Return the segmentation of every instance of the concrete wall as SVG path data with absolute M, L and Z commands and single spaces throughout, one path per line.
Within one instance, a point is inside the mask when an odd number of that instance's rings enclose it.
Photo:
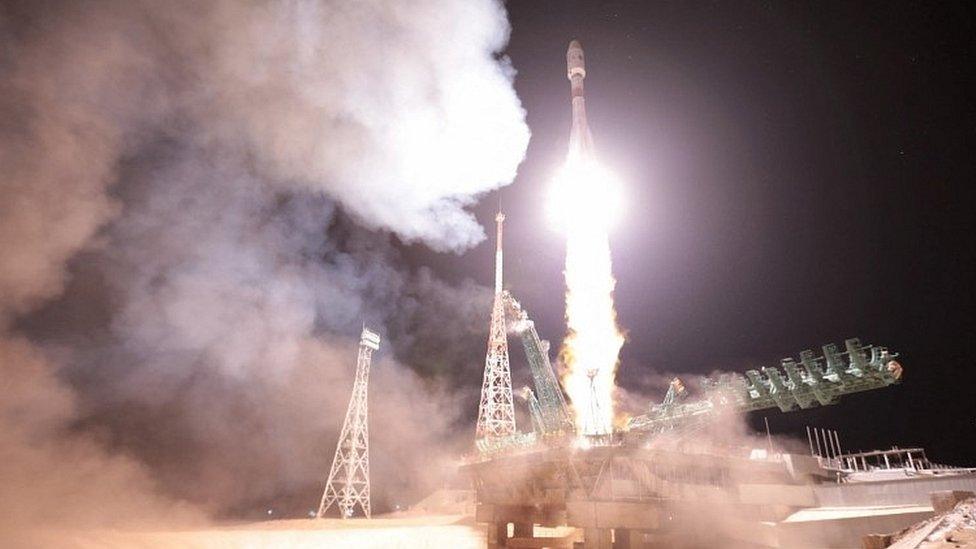
M 827 507 L 848 506 L 916 505 L 930 506 L 930 493 L 947 490 L 959 490 L 976 491 L 976 472 L 971 474 L 872 482 L 867 483 L 829 484 L 814 485 L 813 490 L 819 506 Z
M 856 548 L 861 546 L 861 537 L 874 533 L 888 533 L 900 530 L 932 516 L 931 511 L 912 511 L 882 515 L 862 516 L 798 522 L 779 522 L 775 528 L 779 548 Z

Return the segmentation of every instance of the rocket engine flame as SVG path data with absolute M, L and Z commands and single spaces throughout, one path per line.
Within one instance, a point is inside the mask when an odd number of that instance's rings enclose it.
M 565 264 L 567 336 L 560 352 L 560 359 L 566 368 L 562 381 L 572 404 L 578 434 L 609 434 L 613 428 L 615 378 L 619 352 L 625 339 L 617 324 L 613 296 L 615 281 L 613 277 L 608 233 L 620 210 L 619 187 L 614 179 L 592 159 L 571 155 L 552 187 L 548 205 L 550 217 L 566 236 L 566 260 Z

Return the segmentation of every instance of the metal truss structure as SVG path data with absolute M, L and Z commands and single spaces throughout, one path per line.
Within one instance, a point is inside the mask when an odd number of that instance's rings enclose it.
M 505 291 L 507 313 L 512 331 L 521 338 L 535 386 L 535 394 L 528 388 L 523 388 L 522 395 L 529 403 L 533 421 L 537 421 L 536 431 L 544 435 L 565 434 L 572 434 L 575 430 L 565 398 L 550 361 L 549 355 L 550 345 L 548 341 L 541 339 L 532 320 L 518 302 L 509 293 Z
M 783 359 L 779 368 L 771 367 L 746 371 L 744 377 L 738 374 L 724 374 L 715 379 L 702 377 L 701 384 L 706 398 L 691 402 L 682 402 L 686 393 L 680 383 L 673 382 L 663 403 L 651 406 L 647 413 L 630 418 L 627 427 L 631 435 L 650 436 L 670 431 L 695 428 L 717 412 L 724 410 L 741 413 L 778 407 L 782 412 L 834 404 L 844 395 L 881 388 L 897 383 L 902 376 L 902 366 L 894 359 L 897 355 L 880 346 L 863 345 L 857 338 L 845 340 L 846 351 L 840 352 L 834 344 L 822 346 L 823 355 L 818 357 L 810 350 L 801 351 L 799 364 L 792 358 Z
M 480 441 L 508 437 L 516 434 L 514 407 L 505 317 L 505 295 L 502 289 L 502 239 L 504 215 L 500 211 L 496 217 L 497 227 L 495 269 L 495 288 L 484 374 L 476 433 L 476 439 Z
M 338 506 L 341 518 L 353 517 L 357 505 L 366 518 L 371 516 L 370 495 L 369 466 L 368 407 L 367 396 L 368 380 L 372 351 L 379 349 L 380 336 L 364 326 L 361 335 L 354 386 L 326 485 L 317 514 L 321 519 L 334 503 Z
M 605 435 L 586 436 L 586 443 L 593 446 L 628 445 L 639 447 L 657 436 L 669 433 L 681 436 L 693 433 L 724 413 L 743 413 L 776 407 L 784 412 L 834 404 L 844 395 L 883 388 L 899 382 L 903 369 L 895 359 L 898 355 L 881 346 L 864 345 L 857 339 L 847 339 L 843 353 L 833 344 L 822 346 L 822 357 L 809 350 L 800 353 L 800 360 L 784 359 L 779 366 L 746 371 L 744 376 L 734 373 L 701 379 L 702 398 L 691 400 L 680 379 L 673 379 L 662 403 L 650 405 L 646 413 L 632 417 L 624 428 Z M 537 393 L 523 389 L 522 396 L 527 402 L 533 423 L 533 433 L 520 433 L 479 442 L 477 446 L 482 458 L 547 446 L 558 446 L 574 434 L 566 405 L 548 360 L 547 344 L 539 339 L 527 316 L 507 293 L 510 314 L 517 318 L 512 329 L 522 336 L 535 380 Z

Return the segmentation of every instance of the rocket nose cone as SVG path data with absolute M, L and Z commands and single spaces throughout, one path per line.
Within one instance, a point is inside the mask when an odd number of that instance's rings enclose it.
M 570 43 L 566 54 L 567 64 L 567 76 L 571 81 L 575 77 L 585 77 L 585 64 L 583 51 L 579 41 L 574 39 Z

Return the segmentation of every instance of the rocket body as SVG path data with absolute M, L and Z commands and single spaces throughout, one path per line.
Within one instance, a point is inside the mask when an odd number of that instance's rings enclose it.
M 581 45 L 577 40 L 572 40 L 567 51 L 567 76 L 571 83 L 572 123 L 569 152 L 570 158 L 582 159 L 591 156 L 593 151 L 592 140 L 586 117 L 584 93 L 584 80 L 586 75 L 584 55 Z

